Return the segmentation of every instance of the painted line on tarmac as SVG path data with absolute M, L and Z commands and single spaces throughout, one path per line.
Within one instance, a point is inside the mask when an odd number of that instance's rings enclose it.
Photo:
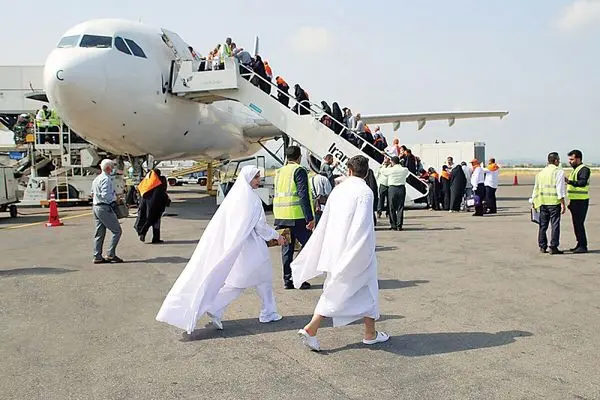
M 36 222 L 34 223 L 25 224 L 14 226 L 4 227 L 0 227 L 0 230 L 6 230 L 17 229 L 34 226 L 43 225 L 47 222 Z M 92 212 L 88 212 L 86 213 L 64 217 L 65 218 L 60 218 L 61 221 L 73 219 L 92 215 Z

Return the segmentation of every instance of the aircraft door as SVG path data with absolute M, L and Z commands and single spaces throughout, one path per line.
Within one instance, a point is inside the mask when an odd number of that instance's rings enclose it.
M 161 28 L 163 33 L 162 38 L 164 42 L 174 53 L 174 60 L 172 61 L 170 81 L 170 86 L 179 72 L 179 69 L 182 61 L 193 61 L 194 70 L 197 70 L 199 66 L 199 61 L 194 59 L 189 49 L 189 46 L 177 33 Z

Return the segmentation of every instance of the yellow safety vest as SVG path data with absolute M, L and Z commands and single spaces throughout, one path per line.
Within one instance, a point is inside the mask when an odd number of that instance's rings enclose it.
M 533 200 L 534 207 L 537 209 L 542 205 L 557 205 L 561 203 L 556 189 L 557 181 L 557 174 L 559 170 L 557 166 L 550 164 L 543 169 L 536 177 L 535 182 L 535 186 Z
M 300 197 L 298 196 L 297 187 L 294 178 L 295 171 L 302 167 L 297 164 L 288 164 L 277 170 L 275 177 L 275 193 L 273 201 L 273 212 L 275 219 L 290 220 L 305 219 L 305 216 L 300 205 Z M 310 188 L 308 188 L 310 202 L 314 214 L 314 207 Z
M 61 121 L 55 110 L 51 110 L 50 116 L 48 120 L 50 126 L 55 126 L 60 127 L 61 125 Z
M 567 185 L 567 195 L 570 200 L 586 200 L 590 198 L 589 193 L 589 178 L 586 187 L 576 187 L 570 184 Z M 569 179 L 571 181 L 577 181 L 577 176 L 579 172 L 584 166 L 584 164 L 581 164 L 571 172 Z
M 225 42 L 222 46 L 222 50 L 220 60 L 222 63 L 226 57 L 231 57 L 232 55 L 232 51 L 230 46 L 226 43 Z
M 50 112 L 48 112 L 48 114 L 42 109 L 40 109 L 36 114 L 36 120 L 35 120 L 37 128 L 41 127 L 45 127 L 49 126 L 49 116 Z M 37 119 L 37 114 L 39 114 L 40 110 L 41 111 L 43 118 L 41 119 Z

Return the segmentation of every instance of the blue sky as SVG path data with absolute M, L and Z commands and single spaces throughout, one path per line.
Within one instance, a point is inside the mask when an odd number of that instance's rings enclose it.
M 451 129 L 443 122 L 430 123 L 420 132 L 413 123 L 405 125 L 396 133 L 385 127 L 388 138 L 398 136 L 404 143 L 427 143 L 436 140 L 479 140 L 487 143 L 487 154 L 503 160 L 521 158 L 543 160 L 550 150 L 564 154 L 573 148 L 580 148 L 589 161 L 600 161 L 600 151 L 595 113 L 600 102 L 600 80 L 597 45 L 600 38 L 600 0 L 486 0 L 446 0 L 345 2 L 299 1 L 181 1 L 161 2 L 136 0 L 91 2 L 54 1 L 30 1 L 26 12 L 14 1 L 6 8 L 1 33 L 4 39 L 0 65 L 41 64 L 64 32 L 77 23 L 94 18 L 115 17 L 136 20 L 175 31 L 203 54 L 230 35 L 240 46 L 251 48 L 255 34 L 260 36 L 262 58 L 269 60 L 275 74 L 281 74 L 290 84 L 299 83 L 310 93 L 312 100 L 336 101 L 364 114 L 403 112 L 477 110 L 507 110 L 511 113 L 503 120 L 459 121 Z

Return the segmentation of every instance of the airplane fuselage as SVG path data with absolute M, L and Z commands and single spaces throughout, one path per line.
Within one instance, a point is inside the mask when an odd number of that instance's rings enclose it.
M 209 105 L 196 103 L 170 94 L 168 89 L 174 53 L 162 39 L 162 31 L 137 23 L 119 20 L 94 20 L 78 25 L 66 32 L 58 46 L 48 57 L 44 70 L 44 85 L 50 102 L 67 125 L 91 142 L 112 153 L 139 156 L 151 154 L 158 159 L 233 158 L 255 153 L 259 148 L 256 138 L 277 136 L 280 132 L 270 124 L 264 124 L 241 104 L 231 101 L 217 102 Z

